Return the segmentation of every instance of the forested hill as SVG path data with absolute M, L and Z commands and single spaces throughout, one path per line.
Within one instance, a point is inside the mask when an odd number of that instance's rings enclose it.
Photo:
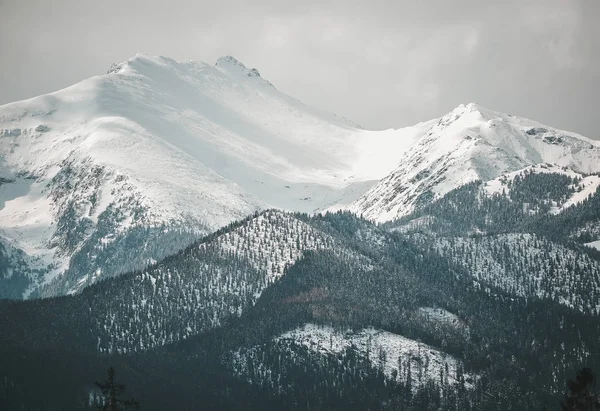
M 540 165 L 509 174 L 488 182 L 475 181 L 452 191 L 442 198 L 424 207 L 410 215 L 382 225 L 387 229 L 408 232 L 423 230 L 444 235 L 475 235 L 513 232 L 538 234 L 559 242 L 584 244 L 600 239 L 600 176 L 576 173 L 568 169 L 547 165 Z
M 92 382 L 102 376 L 103 368 L 114 363 L 145 409 L 197 409 L 199 403 L 210 409 L 424 409 L 540 409 L 557 405 L 566 382 L 583 363 L 600 370 L 600 354 L 596 348 L 600 329 L 597 260 L 594 255 L 541 234 L 517 233 L 470 237 L 436 233 L 433 225 L 420 233 L 391 231 L 345 212 L 313 216 L 267 211 L 237 222 L 145 270 L 102 281 L 73 296 L 21 302 L 0 302 L 1 381 L 0 400 L 12 408 L 36 409 L 41 404 L 26 394 L 33 386 L 42 390 L 45 404 L 56 404 L 53 409 L 80 409 L 96 395 Z M 553 272 L 539 265 L 551 251 Z M 48 378 L 48 367 L 56 367 L 63 379 Z

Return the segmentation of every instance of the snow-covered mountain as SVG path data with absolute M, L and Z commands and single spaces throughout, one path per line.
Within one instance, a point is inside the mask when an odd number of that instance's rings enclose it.
M 422 135 L 401 157 L 400 165 L 348 208 L 373 220 L 382 221 L 391 220 L 405 215 L 460 186 L 476 180 L 490 181 L 506 173 L 514 172 L 533 165 L 544 163 L 567 167 L 579 173 L 600 173 L 600 144 L 582 136 L 546 126 L 530 120 L 488 110 L 474 103 L 458 107 L 436 121 L 429 123 L 430 127 Z
M 199 236 L 260 209 L 271 207 L 308 212 L 333 206 L 345 207 L 393 169 L 399 156 L 418 134 L 418 128 L 377 132 L 367 131 L 340 117 L 314 109 L 278 91 L 254 69 L 249 69 L 232 57 L 222 57 L 213 65 L 197 62 L 182 62 L 139 54 L 123 63 L 113 65 L 106 75 L 94 77 L 57 92 L 0 107 L 0 226 L 1 264 L 5 282 L 11 280 L 26 297 L 40 285 L 51 283 L 66 271 L 76 271 L 79 281 L 59 287 L 46 287 L 45 295 L 76 291 L 102 277 L 136 269 L 179 250 Z
M 567 167 L 580 174 L 600 171 L 600 144 L 581 136 L 547 127 L 532 121 L 490 111 L 475 104 L 461 105 L 444 117 L 397 130 L 368 131 L 341 117 L 309 107 L 277 90 L 270 82 L 232 57 L 221 57 L 214 66 L 200 62 L 179 62 L 166 58 L 138 54 L 125 62 L 112 65 L 107 74 L 90 78 L 64 90 L 0 107 L 0 297 L 16 298 L 74 293 L 104 277 L 140 269 L 182 249 L 205 234 L 256 211 L 270 208 L 306 212 L 347 209 L 373 220 L 384 221 L 400 217 L 472 180 L 492 181 L 502 175 L 544 162 Z

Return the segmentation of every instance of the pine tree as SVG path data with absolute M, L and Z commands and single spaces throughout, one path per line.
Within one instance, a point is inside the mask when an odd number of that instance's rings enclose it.
M 563 411 L 600 411 L 600 397 L 594 390 L 596 382 L 596 378 L 593 372 L 590 368 L 584 368 L 578 372 L 575 380 L 569 380 L 567 384 L 569 391 L 565 394 L 565 398 L 562 404 Z
M 107 381 L 95 383 L 101 390 L 105 403 L 97 408 L 103 411 L 115 411 L 121 409 L 127 409 L 131 408 L 135 409 L 139 409 L 139 403 L 133 399 L 124 400 L 119 398 L 123 393 L 126 387 L 122 384 L 116 384 L 115 371 L 111 365 L 108 370 L 108 377 Z

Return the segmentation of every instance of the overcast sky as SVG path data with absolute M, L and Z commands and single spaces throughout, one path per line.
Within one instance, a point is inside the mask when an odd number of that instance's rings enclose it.
M 440 116 L 459 104 L 475 101 L 491 109 L 531 118 L 553 126 L 600 139 L 600 0 L 452 0 L 385 0 L 293 1 L 277 0 L 241 1 L 211 0 L 0 0 L 0 104 L 54 91 L 96 74 L 103 74 L 113 62 L 126 60 L 137 52 L 166 56 L 179 60 L 201 60 L 211 64 L 221 55 L 232 55 L 250 67 L 255 67 L 279 89 L 307 103 L 347 117 L 368 128 L 397 128 Z

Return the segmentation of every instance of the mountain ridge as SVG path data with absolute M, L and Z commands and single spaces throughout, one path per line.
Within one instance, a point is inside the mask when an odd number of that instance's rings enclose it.
M 545 163 L 569 167 L 578 172 L 595 173 L 600 172 L 600 143 L 574 133 L 548 127 L 531 120 L 497 112 L 483 108 L 475 103 L 459 106 L 441 118 L 404 153 L 404 161 L 392 172 L 351 205 L 350 210 L 380 222 L 395 219 L 411 213 L 417 208 L 465 184 L 478 180 L 486 182 L 505 174 L 538 164 Z

